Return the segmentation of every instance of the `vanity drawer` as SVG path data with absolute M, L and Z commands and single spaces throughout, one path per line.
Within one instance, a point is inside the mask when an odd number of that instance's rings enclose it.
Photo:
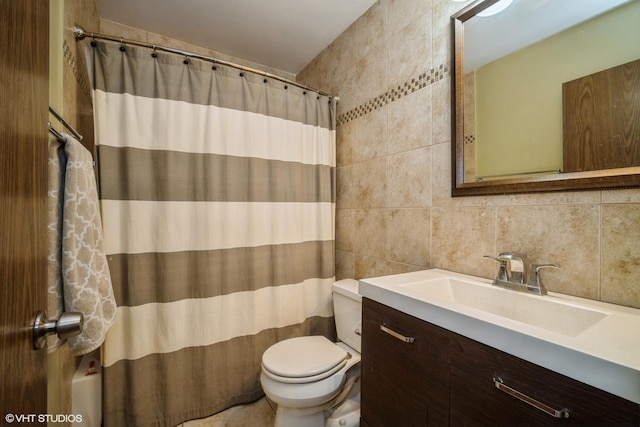
M 440 426 L 448 424 L 448 364 L 447 349 L 450 343 L 450 337 L 447 331 L 368 299 L 363 299 L 362 362 L 362 394 L 361 414 L 364 421 L 372 427 L 403 426 Z
M 557 425 L 588 426 L 640 426 L 640 405 L 616 396 L 541 367 L 464 337 L 457 335 L 451 356 L 450 399 L 450 426 L 553 426 Z M 540 409 L 540 404 L 548 406 L 547 410 L 557 410 L 556 416 L 563 416 L 562 409 L 568 410 L 568 418 L 557 418 Z M 525 403 L 512 395 L 519 394 L 522 399 L 530 399 L 532 404 Z M 503 384 L 497 389 L 494 379 Z

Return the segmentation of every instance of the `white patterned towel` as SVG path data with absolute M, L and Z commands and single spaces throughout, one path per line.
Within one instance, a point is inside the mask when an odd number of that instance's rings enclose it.
M 61 265 L 65 312 L 81 312 L 84 316 L 83 333 L 68 340 L 72 355 L 84 355 L 98 348 L 103 342 L 108 328 L 114 323 L 116 315 L 116 305 L 109 271 L 103 247 L 102 229 L 92 155 L 81 143 L 66 134 L 64 149 L 66 156 L 66 169 L 64 173 L 64 182 Z
M 47 317 L 51 319 L 58 319 L 64 310 L 63 292 L 61 270 L 61 246 L 62 224 L 64 175 L 66 157 L 61 142 L 56 139 L 52 139 L 49 146 L 48 169 L 48 227 L 47 231 L 48 237 L 48 294 Z M 63 342 L 55 335 L 49 335 L 47 339 L 47 352 L 54 352 Z

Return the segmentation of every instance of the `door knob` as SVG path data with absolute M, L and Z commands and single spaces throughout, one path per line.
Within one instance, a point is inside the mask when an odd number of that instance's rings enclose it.
M 80 334 L 82 332 L 84 319 L 82 313 L 74 312 L 68 312 L 62 313 L 57 321 L 47 319 L 46 311 L 40 311 L 36 316 L 34 320 L 32 333 L 33 337 L 33 346 L 35 350 L 39 350 L 43 348 L 45 344 L 47 336 L 56 333 L 60 339 L 67 339 Z

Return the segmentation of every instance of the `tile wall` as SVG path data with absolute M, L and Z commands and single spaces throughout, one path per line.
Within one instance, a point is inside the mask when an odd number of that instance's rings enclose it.
M 549 290 L 640 308 L 640 189 L 524 195 L 451 198 L 450 67 L 450 15 L 466 5 L 448 0 L 380 0 L 310 63 L 296 78 L 300 82 L 338 96 L 337 160 L 336 267 L 338 278 L 352 277 L 361 278 L 431 268 L 441 268 L 489 278 L 495 276 L 496 264 L 482 256 L 508 250 L 528 253 L 530 263 L 560 263 L 561 269 L 543 271 Z

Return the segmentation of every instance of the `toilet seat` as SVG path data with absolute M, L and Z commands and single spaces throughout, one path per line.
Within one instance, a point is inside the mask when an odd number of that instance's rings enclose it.
M 294 384 L 314 382 L 319 381 L 332 375 L 344 367 L 350 354 L 323 336 L 306 336 L 284 340 L 273 345 L 264 352 L 262 359 L 262 367 L 265 375 L 276 381 Z

